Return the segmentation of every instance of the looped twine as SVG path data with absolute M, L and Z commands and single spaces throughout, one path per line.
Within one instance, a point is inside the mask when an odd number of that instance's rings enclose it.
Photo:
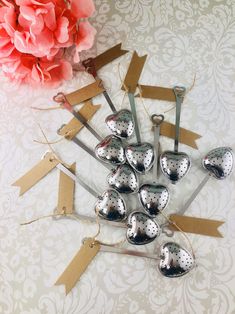
M 174 226 L 175 228 L 179 230 L 180 233 L 184 236 L 188 243 L 190 247 L 192 254 L 192 255 L 195 260 L 195 254 L 193 249 L 192 244 L 189 238 L 183 230 L 178 226 L 176 222 L 171 219 L 161 211 L 159 211 L 162 216 L 167 220 L 169 224 Z
M 54 97 L 53 95 L 53 100 L 58 103 L 63 103 L 67 100 L 65 94 L 62 92 L 57 93 Z
M 70 112 L 74 111 L 73 110 L 73 108 L 71 104 L 68 100 L 66 96 L 63 92 L 61 92 L 57 93 L 54 97 L 53 95 L 53 100 L 58 103 L 59 103 L 61 107 L 69 111 Z
M 124 80 L 121 76 L 120 65 L 120 63 L 118 63 L 118 74 L 121 85 L 121 87 L 125 88 L 124 89 L 124 92 L 120 107 L 122 109 L 125 98 L 127 95 L 129 91 L 129 89 L 127 85 L 125 84 Z
M 67 168 L 69 168 L 69 165 L 67 164 L 59 158 L 55 151 L 51 145 L 52 144 L 48 141 L 47 137 L 40 124 L 38 123 L 39 128 L 45 140 L 45 143 L 42 144 L 47 144 L 50 150 L 53 154 L 53 158 L 55 158 L 52 160 L 57 160 L 63 165 Z

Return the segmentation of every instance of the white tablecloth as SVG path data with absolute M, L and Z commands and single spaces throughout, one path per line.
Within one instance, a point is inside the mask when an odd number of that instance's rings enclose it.
M 213 238 L 189 234 L 197 259 L 197 268 L 185 277 L 174 279 L 163 278 L 158 271 L 156 262 L 147 259 L 100 253 L 95 259 L 72 291 L 65 297 L 64 286 L 54 286 L 55 282 L 79 248 L 84 237 L 94 234 L 97 226 L 68 219 L 46 219 L 27 226 L 19 226 L 20 222 L 52 213 L 57 201 L 58 171 L 54 171 L 21 197 L 17 188 L 10 186 L 13 182 L 33 166 L 48 148 L 32 140 L 43 140 L 37 122 L 41 125 L 51 141 L 58 140 L 56 130 L 72 117 L 66 111 L 33 111 L 29 106 L 46 107 L 52 103 L 52 96 L 58 91 L 70 92 L 93 81 L 87 74 L 78 73 L 74 79 L 57 89 L 32 89 L 26 86 L 18 86 L 1 77 L 0 100 L 1 109 L 0 140 L 0 181 L 1 185 L 0 202 L 0 313 L 34 314 L 111 313 L 147 313 L 209 313 L 229 314 L 235 311 L 234 291 L 235 285 L 235 227 L 235 184 L 234 175 L 224 181 L 210 180 L 188 210 L 189 215 L 226 221 L 220 229 L 225 238 Z M 203 135 L 198 142 L 199 151 L 181 144 L 181 149 L 191 156 L 193 164 L 188 176 L 175 186 L 170 185 L 161 174 L 159 181 L 169 184 L 171 201 L 166 212 L 172 213 L 182 206 L 204 175 L 201 165 L 201 159 L 210 149 L 220 146 L 230 146 L 234 148 L 235 120 L 235 4 L 232 0 L 222 1 L 169 1 L 135 0 L 115 1 L 95 0 L 97 12 L 91 21 L 98 31 L 95 45 L 88 55 L 95 55 L 122 41 L 124 47 L 142 54 L 149 54 L 140 80 L 142 84 L 170 87 L 180 83 L 190 88 L 196 73 L 195 86 L 185 99 L 182 111 L 181 126 Z M 105 190 L 107 170 L 73 143 L 64 140 L 53 146 L 66 163 L 77 162 L 77 172 L 90 185 L 100 191 Z M 116 106 L 120 106 L 123 94 L 120 90 L 121 84 L 118 73 L 119 61 L 121 76 L 125 75 L 132 54 L 128 54 L 103 68 L 99 73 Z M 75 202 L 76 212 L 93 215 L 93 206 L 95 199 L 80 186 L 76 185 Z M 103 104 L 91 124 L 104 135 L 108 134 L 104 121 L 110 110 L 103 97 L 94 98 L 94 104 Z M 144 111 L 142 102 L 138 100 L 138 115 L 143 139 L 153 142 L 150 122 Z M 125 235 L 125 231 L 103 226 L 100 239 L 110 242 L 120 241 Z M 171 108 L 172 104 L 167 102 L 145 100 L 149 113 L 162 113 Z M 78 136 L 91 147 L 98 143 L 85 129 Z M 156 250 L 168 239 L 162 236 L 153 243 L 142 249 L 150 251 Z M 126 199 L 129 209 L 141 209 L 136 196 Z M 173 140 L 161 138 L 162 149 L 173 148 Z M 178 233 L 173 240 L 187 248 L 187 241 Z M 174 109 L 164 114 L 167 121 L 174 122 Z M 151 178 L 149 173 L 141 182 Z M 123 106 L 129 106 L 127 97 Z

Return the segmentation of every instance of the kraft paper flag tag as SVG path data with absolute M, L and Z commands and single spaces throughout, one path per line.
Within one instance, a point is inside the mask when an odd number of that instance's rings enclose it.
M 125 78 L 123 83 L 122 90 L 124 90 L 128 89 L 129 93 L 135 94 L 134 93 L 138 84 L 139 79 L 147 57 L 147 55 L 145 55 L 141 57 L 139 57 L 135 50 L 134 52 Z
M 70 104 L 73 105 L 73 106 L 84 102 L 104 92 L 105 89 L 104 88 L 100 79 L 97 79 L 95 82 L 84 87 L 66 95 L 66 97 Z
M 180 142 L 189 146 L 195 149 L 198 149 L 198 147 L 196 143 L 196 140 L 201 138 L 201 135 L 198 134 L 186 129 L 182 128 L 180 128 L 180 135 L 179 140 Z M 175 139 L 175 125 L 165 121 L 163 121 L 161 125 L 160 132 L 161 135 L 170 138 Z
M 95 70 L 96 71 L 97 71 L 101 68 L 107 64 L 120 57 L 128 52 L 128 50 L 125 50 L 121 49 L 121 47 L 122 43 L 120 43 L 115 46 L 107 50 L 94 58 L 90 58 L 82 62 L 85 67 L 86 68 L 90 66 L 91 61 L 92 59 L 92 65 L 94 66 Z
M 22 195 L 32 187 L 39 181 L 44 177 L 53 169 L 60 163 L 60 161 L 56 159 L 53 153 L 47 153 L 42 160 L 31 169 L 24 175 L 11 185 L 20 187 L 20 196 Z
M 80 130 L 84 127 L 82 123 L 80 123 L 74 116 L 74 118 L 70 120 L 67 124 L 63 125 L 58 131 L 58 134 L 67 138 L 65 139 L 71 140 L 75 137 Z M 84 105 L 79 111 L 79 113 L 87 120 L 85 121 L 90 121 L 91 119 L 98 110 L 100 109 L 101 105 L 93 105 L 91 100 L 87 100 Z
M 209 236 L 214 237 L 218 237 L 222 238 L 224 236 L 218 231 L 218 227 L 220 227 L 223 223 L 224 225 L 224 221 L 213 220 L 201 218 L 177 215 L 178 214 L 173 214 L 168 218 L 174 222 L 185 232 L 188 233 L 192 233 Z M 170 226 L 169 224 L 169 229 L 173 230 L 174 231 L 179 231 L 172 223 Z
M 74 195 L 75 181 L 67 175 L 62 171 L 60 171 L 59 185 L 58 200 L 57 208 L 56 212 L 59 214 L 64 214 L 62 213 L 68 214 L 72 214 L 74 210 Z M 70 166 L 69 170 L 73 173 L 75 174 L 76 167 L 76 163 L 74 163 Z
M 100 250 L 100 246 L 99 242 L 95 241 L 94 238 L 87 238 L 83 243 L 80 249 L 69 264 L 57 281 L 56 281 L 55 285 L 65 285 L 66 295 L 68 294 L 75 285 L 85 271 L 96 255 L 99 251 Z
M 176 101 L 174 90 L 171 88 L 160 87 L 156 86 L 140 85 L 139 84 L 141 92 L 141 97 L 146 98 L 148 98 L 162 100 L 174 102 Z M 140 94 L 138 94 L 137 97 L 140 97 Z

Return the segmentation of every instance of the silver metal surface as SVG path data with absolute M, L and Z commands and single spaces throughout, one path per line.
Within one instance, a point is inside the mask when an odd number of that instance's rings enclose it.
M 208 173 L 200 183 L 194 191 L 183 207 L 180 209 L 178 213 L 182 215 L 185 214 L 185 213 L 190 206 L 193 201 L 211 177 L 213 177 L 219 180 L 221 180 L 225 179 L 232 173 L 234 161 L 234 158 L 232 149 L 228 147 L 220 147 L 212 150 L 203 158 L 202 162 L 203 166 L 208 172 Z
M 144 213 L 136 211 L 134 211 L 128 216 L 126 237 L 128 242 L 135 245 L 143 245 L 147 244 L 151 242 L 157 237 L 161 234 L 161 229 L 160 227 L 151 217 Z
M 88 129 L 99 141 L 102 141 L 103 139 L 87 122 L 85 118 L 78 112 L 74 110 L 71 111 L 74 116 L 80 123 L 84 125 L 84 127 Z
M 169 191 L 166 186 L 159 184 L 145 184 L 140 187 L 139 192 L 139 198 L 142 205 L 147 214 L 153 217 L 157 216 L 160 212 L 164 210 L 168 204 L 170 196 Z
M 155 158 L 155 160 L 153 166 L 153 174 L 157 179 L 158 173 L 158 158 L 159 146 L 160 130 L 160 126 L 161 124 L 164 120 L 164 116 L 162 115 L 153 114 L 151 117 L 152 123 L 153 123 L 154 139 Z M 160 117 L 160 121 L 159 119 Z
M 92 150 L 87 146 L 80 140 L 76 137 L 73 137 L 72 140 L 73 142 L 85 151 L 91 156 L 101 163 L 105 167 L 109 170 L 110 170 L 110 166 L 102 162 L 95 154 L 93 150 Z
M 125 139 L 131 137 L 133 133 L 134 129 L 134 123 L 132 113 L 128 110 L 126 108 L 108 116 L 105 120 L 105 122 L 108 127 L 113 134 L 121 138 Z
M 179 244 L 173 242 L 169 242 L 164 244 L 161 248 L 160 253 L 161 259 L 158 266 L 160 271 L 163 276 L 172 278 L 179 277 L 183 276 L 191 270 L 192 270 L 195 265 L 195 261 L 191 254 L 185 249 L 180 246 Z
M 200 183 L 194 191 L 186 202 L 183 206 L 178 212 L 177 210 L 177 214 L 182 215 L 184 215 L 190 206 L 191 204 L 202 189 L 211 177 L 209 172 Z
M 143 174 L 150 170 L 154 162 L 154 150 L 152 145 L 148 143 L 144 142 L 146 143 L 138 144 L 132 144 L 127 146 L 125 150 L 126 156 L 127 159 L 132 168 L 137 172 L 141 174 Z
M 185 87 L 177 86 L 176 85 L 173 89 L 175 94 L 176 100 L 176 112 L 175 129 L 175 138 L 174 151 L 177 152 L 178 152 L 179 135 L 180 131 L 180 120 L 181 110 L 181 106 L 183 102 L 185 93 L 186 91 Z
M 190 158 L 187 154 L 182 152 L 178 152 L 179 137 L 180 129 L 180 123 L 181 105 L 183 101 L 186 89 L 183 87 L 177 86 L 173 88 L 176 98 L 176 111 L 175 130 L 175 134 L 174 151 L 166 151 L 161 154 L 160 159 L 160 163 L 161 169 L 164 175 L 174 184 L 183 178 L 188 172 L 190 168 L 191 164 Z
M 123 199 L 119 193 L 115 190 L 113 189 L 109 189 L 105 191 L 102 195 L 100 195 L 86 184 L 86 183 L 77 176 L 72 173 L 71 171 L 61 164 L 58 164 L 56 167 L 67 175 L 75 181 L 76 181 L 85 189 L 91 194 L 97 198 L 97 200 L 95 204 L 95 212 L 97 212 L 99 216 L 107 220 L 114 221 L 120 221 L 126 219 L 126 205 Z
M 147 258 L 157 260 L 158 260 L 161 258 L 156 254 L 146 252 L 142 252 L 138 251 L 130 250 L 123 248 L 111 246 L 104 245 L 100 245 L 100 251 L 105 252 L 113 253 L 122 254 L 139 257 Z
M 123 164 L 126 162 L 125 151 L 121 139 L 113 135 L 109 135 L 95 147 L 95 153 L 97 157 L 101 160 L 106 163 L 109 163 L 117 165 Z
M 226 179 L 231 173 L 233 169 L 234 159 L 233 152 L 231 148 L 229 147 L 219 147 L 210 151 L 203 159 L 202 163 L 204 168 L 215 178 L 221 180 Z
M 102 92 L 104 93 L 103 94 L 105 98 L 108 103 L 110 108 L 114 113 L 117 112 L 115 107 L 111 99 L 106 90 Z
M 73 180 L 77 182 L 86 190 L 92 195 L 97 198 L 98 196 L 99 198 L 99 194 L 85 183 L 84 181 L 77 176 L 75 175 L 68 169 L 60 163 L 56 167 L 63 172 Z
M 87 72 L 93 76 L 96 80 L 101 78 L 98 77 L 98 76 L 95 63 L 93 58 L 88 58 L 82 62 L 82 64 L 85 68 Z M 103 93 L 104 96 L 109 105 L 111 110 L 114 112 L 116 112 L 116 109 L 111 99 L 106 90 L 104 90 Z M 100 83 L 103 84 L 103 82 Z
M 123 199 L 119 193 L 116 190 L 112 189 L 108 189 L 100 196 L 99 196 L 97 201 L 95 205 L 95 210 L 101 218 L 108 220 L 115 221 L 121 221 L 125 219 L 126 219 L 126 214 L 127 210 L 126 209 L 126 205 Z
M 114 188 L 115 189 L 120 193 L 130 194 L 133 193 L 137 193 L 139 189 L 139 182 L 138 177 L 136 173 L 129 165 L 126 164 L 118 166 L 116 169 L 111 170 L 111 172 L 107 177 L 107 181 L 110 187 Z
M 139 128 L 137 116 L 135 102 L 135 98 L 133 93 L 128 93 L 129 100 L 131 108 L 131 111 L 133 116 L 135 129 L 136 139 L 137 137 L 137 143 L 140 144 L 141 142 L 141 140 Z
M 161 154 L 160 159 L 160 163 L 161 169 L 164 175 L 174 184 L 176 183 L 184 177 L 188 172 L 190 168 L 191 164 L 190 158 L 187 154 L 183 152 L 166 151 Z

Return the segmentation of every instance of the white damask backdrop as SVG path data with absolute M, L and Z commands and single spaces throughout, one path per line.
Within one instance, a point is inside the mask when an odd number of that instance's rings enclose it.
M 190 207 L 187 215 L 224 220 L 225 224 L 220 229 L 225 238 L 219 239 L 189 234 L 197 257 L 197 268 L 184 277 L 176 279 L 163 278 L 158 272 L 156 262 L 145 259 L 104 253 L 99 253 L 72 292 L 65 298 L 64 286 L 54 286 L 55 281 L 78 250 L 83 237 L 92 235 L 97 228 L 93 225 L 66 219 L 46 219 L 27 226 L 20 226 L 20 223 L 36 217 L 52 213 L 57 201 L 58 171 L 54 171 L 21 197 L 18 197 L 18 189 L 10 185 L 39 160 L 48 147 L 32 141 L 43 138 L 36 122 L 40 123 L 50 140 L 58 140 L 56 130 L 71 118 L 69 114 L 61 110 L 44 112 L 31 110 L 29 106 L 46 107 L 52 103 L 52 96 L 58 91 L 69 92 L 88 84 L 93 80 L 86 74 L 78 73 L 74 79 L 55 90 L 42 89 L 34 90 L 26 86 L 18 86 L 1 77 L 0 100 L 0 182 L 1 186 L 0 201 L 0 313 L 8 314 L 118 314 L 122 313 L 147 314 L 159 313 L 179 314 L 190 313 L 230 314 L 235 312 L 235 175 L 224 181 L 211 180 Z M 193 165 L 188 176 L 176 186 L 170 186 L 171 201 L 166 213 L 176 212 L 204 176 L 200 160 L 212 148 L 228 145 L 235 148 L 235 0 L 203 0 L 196 1 L 182 0 L 127 0 L 119 1 L 95 0 L 97 11 L 91 21 L 98 31 L 96 42 L 89 55 L 94 56 L 122 41 L 124 47 L 142 54 L 149 54 L 140 82 L 146 84 L 170 87 L 180 83 L 190 88 L 196 73 L 195 85 L 183 103 L 181 125 L 202 135 L 198 143 L 198 151 L 184 145 L 180 147 L 192 157 Z M 53 146 L 66 163 L 77 162 L 77 172 L 92 186 L 101 191 L 105 188 L 107 170 L 71 142 L 63 141 Z M 121 104 L 123 94 L 120 90 L 121 84 L 118 73 L 119 61 L 121 76 L 125 75 L 131 56 L 131 52 L 103 68 L 99 74 L 117 106 Z M 94 198 L 77 185 L 75 198 L 76 212 L 93 215 Z M 104 99 L 100 96 L 93 101 L 103 106 L 91 122 L 104 135 L 108 134 L 103 119 L 111 112 Z M 138 113 L 143 139 L 152 142 L 151 124 L 143 109 L 143 104 L 138 100 Z M 100 238 L 104 241 L 118 241 L 124 237 L 124 231 L 104 226 Z M 162 113 L 173 107 L 169 102 L 145 100 L 149 113 Z M 85 129 L 78 135 L 92 148 L 96 141 Z M 156 250 L 166 239 L 162 236 L 144 249 L 151 251 Z M 127 199 L 129 209 L 140 208 L 137 198 Z M 172 147 L 174 142 L 163 137 L 161 141 L 163 149 Z M 167 121 L 174 121 L 174 109 L 164 114 Z M 187 243 L 181 235 L 177 234 L 174 240 L 186 247 Z M 159 180 L 168 184 L 161 175 Z M 128 107 L 128 99 L 123 103 Z

